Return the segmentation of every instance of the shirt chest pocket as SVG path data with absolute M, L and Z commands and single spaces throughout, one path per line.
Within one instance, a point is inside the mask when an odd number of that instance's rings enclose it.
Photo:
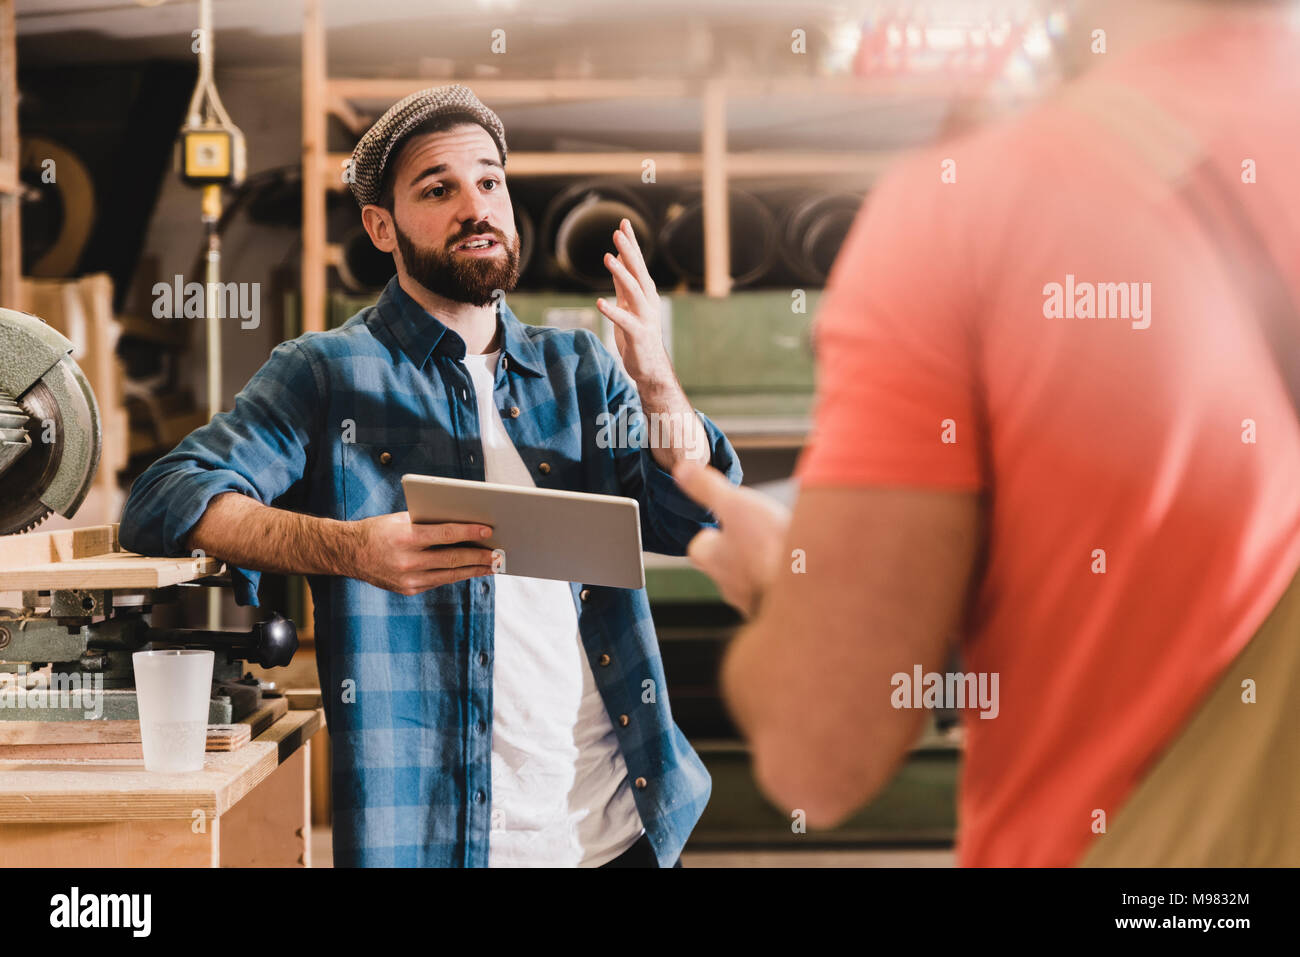
M 401 482 L 403 474 L 440 474 L 436 467 L 436 454 L 427 442 L 387 443 L 354 443 L 343 444 L 343 509 L 345 520 L 352 521 L 407 510 Z

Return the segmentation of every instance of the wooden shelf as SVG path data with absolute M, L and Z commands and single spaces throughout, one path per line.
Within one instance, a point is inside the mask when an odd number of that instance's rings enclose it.
M 628 150 L 620 152 L 510 152 L 507 171 L 512 178 L 571 175 L 640 177 L 645 158 L 653 158 L 658 177 L 698 177 L 704 168 L 703 155 L 698 153 L 672 152 L 663 153 Z M 766 177 L 834 175 L 876 177 L 897 156 L 893 152 L 750 151 L 727 153 L 723 162 L 730 179 Z M 324 181 L 330 190 L 341 192 L 347 188 L 342 173 L 351 154 L 329 152 L 324 159 Z
M 357 78 L 336 77 L 324 79 L 323 86 L 327 98 L 382 102 L 385 107 L 417 90 L 443 83 L 463 82 L 471 86 L 481 100 L 500 104 L 545 103 L 599 99 L 643 98 L 678 98 L 694 95 L 697 87 L 692 81 L 677 79 L 618 80 L 572 79 L 534 79 L 525 80 L 482 78 Z
M 945 77 L 887 76 L 709 76 L 690 78 L 610 79 L 514 79 L 463 77 L 356 78 L 327 76 L 325 29 L 321 0 L 305 0 L 303 35 L 303 182 L 302 331 L 322 331 L 326 326 L 326 270 L 341 260 L 326 236 L 325 193 L 346 189 L 343 173 L 350 154 L 327 151 L 327 116 L 334 115 L 357 137 L 368 127 L 367 115 L 427 86 L 460 82 L 470 86 L 481 100 L 493 107 L 613 100 L 697 100 L 700 120 L 699 150 L 659 152 L 638 149 L 584 152 L 512 152 L 509 157 L 510 177 L 573 176 L 639 176 L 647 154 L 655 160 L 657 175 L 699 181 L 702 191 L 706 295 L 723 298 L 731 292 L 728 191 L 732 179 L 837 176 L 870 182 L 898 154 L 894 151 L 729 150 L 727 143 L 728 101 L 783 96 L 818 98 L 843 95 L 886 101 L 904 98 L 959 98 L 964 94 L 958 81 Z

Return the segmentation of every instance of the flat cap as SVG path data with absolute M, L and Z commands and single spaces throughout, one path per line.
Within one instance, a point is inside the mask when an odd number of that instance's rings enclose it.
M 468 87 L 458 84 L 430 88 L 411 94 L 390 107 L 361 138 L 353 152 L 351 160 L 352 179 L 350 188 L 359 206 L 378 203 L 385 169 L 395 145 L 407 134 L 428 120 L 447 114 L 466 114 L 487 129 L 496 142 L 504 165 L 507 150 L 503 124 L 497 115 L 483 104 Z

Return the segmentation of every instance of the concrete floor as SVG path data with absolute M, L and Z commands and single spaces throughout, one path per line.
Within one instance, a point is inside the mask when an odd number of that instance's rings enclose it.
M 683 867 L 737 868 L 829 867 L 954 867 L 954 854 L 952 850 L 906 849 L 858 850 L 819 849 L 798 850 L 764 850 L 688 851 L 683 854 Z M 312 832 L 313 867 L 332 867 L 332 836 L 329 828 L 316 827 Z

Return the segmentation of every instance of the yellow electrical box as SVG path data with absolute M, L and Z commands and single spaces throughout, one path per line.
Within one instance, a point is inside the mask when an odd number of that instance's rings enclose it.
M 180 142 L 182 161 L 180 173 L 183 180 L 194 185 L 221 184 L 231 182 L 235 172 L 234 142 L 230 133 L 224 130 L 182 129 Z

